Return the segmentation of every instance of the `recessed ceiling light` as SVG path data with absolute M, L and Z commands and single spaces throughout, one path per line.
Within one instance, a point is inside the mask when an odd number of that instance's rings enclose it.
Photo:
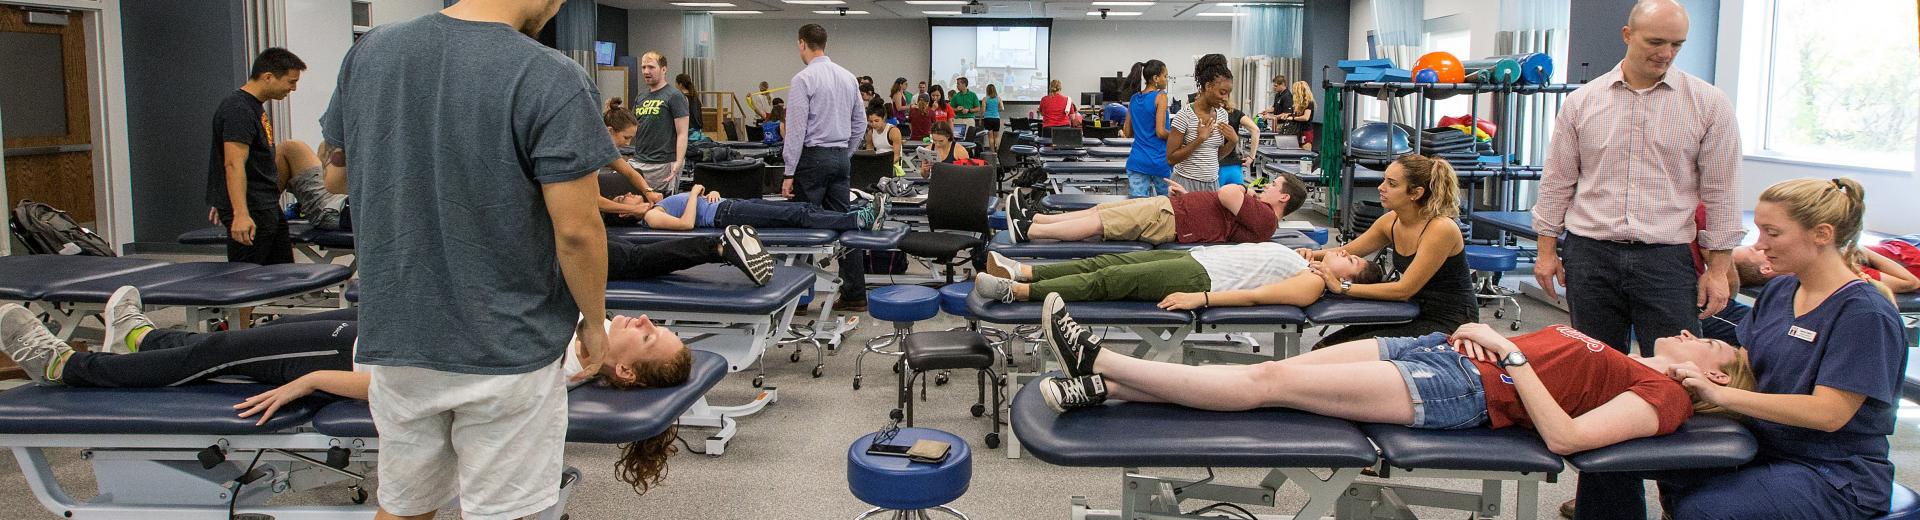
M 670 5 L 685 7 L 706 7 L 710 8 L 719 7 L 736 7 L 736 4 L 724 2 L 671 2 Z
M 1231 12 L 1205 12 L 1201 13 L 1198 13 L 1197 16 L 1208 17 L 1228 17 L 1243 16 L 1247 13 Z
M 1156 2 L 1150 1 L 1095 1 L 1090 4 L 1094 6 L 1151 6 L 1156 5 Z
M 951 11 L 923 11 L 923 14 L 930 15 L 958 15 L 962 14 L 961 11 L 953 10 Z
M 843 13 L 837 10 L 817 10 L 811 11 L 815 14 L 834 15 L 838 14 L 853 15 L 864 15 L 871 14 L 867 11 L 863 10 L 850 10 Z
M 705 12 L 712 14 L 722 15 L 741 14 L 762 14 L 762 11 L 756 10 L 712 10 Z
M 905 4 L 916 5 L 964 5 L 968 2 L 964 0 L 906 0 Z
M 1097 11 L 1092 11 L 1085 13 L 1090 16 L 1100 16 L 1104 15 L 1117 16 L 1138 16 L 1143 14 L 1142 12 L 1130 11 L 1111 11 L 1104 13 Z

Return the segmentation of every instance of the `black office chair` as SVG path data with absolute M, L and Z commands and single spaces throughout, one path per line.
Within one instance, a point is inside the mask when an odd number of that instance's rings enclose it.
M 750 199 L 759 198 L 765 193 L 762 186 L 764 163 L 757 159 L 741 159 L 717 163 L 701 163 L 695 165 L 693 177 L 695 184 L 703 185 L 708 192 L 718 191 L 724 197 L 736 199 Z
M 976 271 L 984 270 L 985 254 L 985 241 L 991 234 L 988 224 L 989 203 L 995 192 L 997 179 L 993 170 L 985 166 L 962 166 L 944 163 L 934 164 L 925 205 L 930 231 L 909 232 L 899 243 L 898 249 L 912 256 L 930 259 L 945 267 L 944 274 L 948 283 L 954 282 L 955 270 L 963 261 L 972 263 Z M 960 255 L 961 250 L 969 253 L 964 259 Z
M 855 189 L 870 192 L 874 192 L 874 188 L 882 179 L 892 176 L 893 171 L 892 152 L 875 152 L 862 150 L 853 153 L 849 187 Z

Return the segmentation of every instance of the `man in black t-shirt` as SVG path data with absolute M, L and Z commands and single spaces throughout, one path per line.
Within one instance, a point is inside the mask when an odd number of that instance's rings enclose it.
M 223 100 L 214 114 L 205 200 L 220 225 L 228 229 L 227 253 L 229 261 L 263 264 L 289 263 L 293 262 L 291 241 L 279 202 L 283 184 L 275 160 L 275 136 L 264 109 L 264 102 L 284 99 L 295 90 L 306 64 L 285 48 L 266 49 L 255 59 L 247 82 Z

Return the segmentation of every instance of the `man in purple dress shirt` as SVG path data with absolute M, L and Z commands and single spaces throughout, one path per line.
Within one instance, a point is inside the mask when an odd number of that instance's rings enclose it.
M 811 203 L 831 211 L 848 211 L 851 155 L 859 146 L 865 130 L 865 114 L 858 92 L 857 80 L 849 71 L 833 63 L 826 55 L 827 33 L 819 24 L 807 24 L 798 30 L 798 48 L 801 61 L 807 65 L 792 78 L 788 93 L 783 152 L 786 178 L 782 192 L 793 200 Z M 836 310 L 858 312 L 866 311 L 864 266 L 858 258 L 840 260 L 840 272 L 843 283 Z

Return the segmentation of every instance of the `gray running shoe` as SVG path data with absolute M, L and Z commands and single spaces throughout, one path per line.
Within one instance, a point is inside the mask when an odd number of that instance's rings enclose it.
M 126 337 L 128 333 L 140 327 L 154 327 L 154 323 L 143 313 L 143 305 L 140 291 L 134 286 L 122 286 L 112 294 L 106 303 L 102 318 L 105 324 L 106 351 L 116 354 L 125 354 L 136 352 L 137 348 L 127 342 Z
M 47 369 L 55 361 L 73 351 L 71 347 L 53 335 L 33 312 L 17 304 L 0 305 L 0 349 L 4 349 L 12 360 L 36 383 L 43 385 L 59 385 L 59 381 L 50 379 L 47 375 Z

